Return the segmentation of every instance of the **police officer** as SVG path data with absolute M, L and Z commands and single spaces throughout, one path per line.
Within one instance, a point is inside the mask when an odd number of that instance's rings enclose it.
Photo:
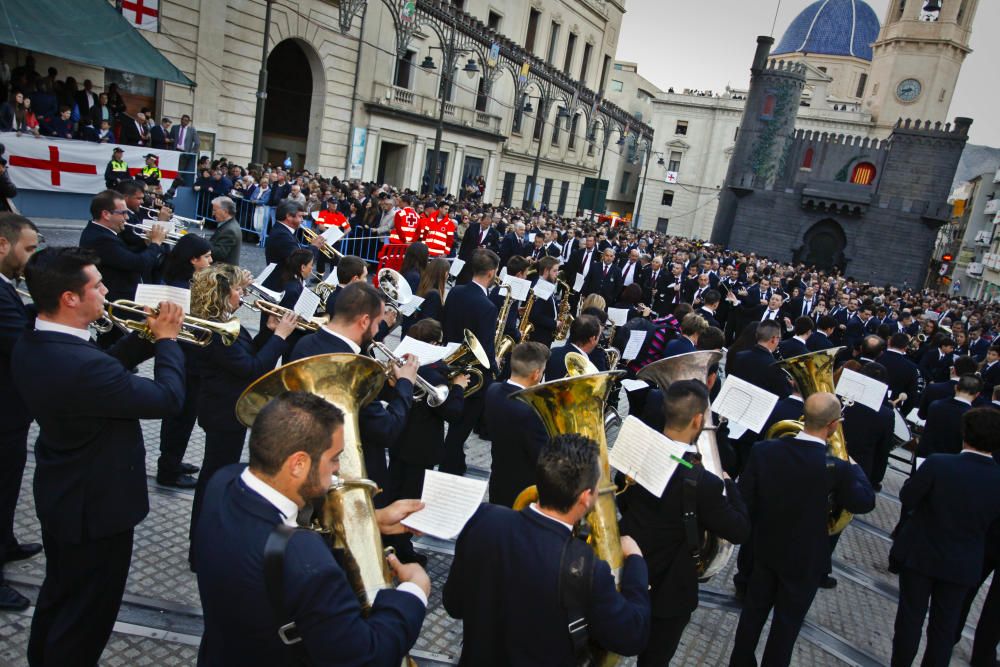
M 106 167 L 104 175 L 107 189 L 113 189 L 122 181 L 130 179 L 127 162 L 124 161 L 123 156 L 124 150 L 120 147 L 114 147 L 112 158 Z

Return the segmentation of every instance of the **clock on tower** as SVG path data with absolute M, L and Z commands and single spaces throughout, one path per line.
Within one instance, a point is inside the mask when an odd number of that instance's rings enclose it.
M 901 101 L 905 103 L 914 102 L 921 95 L 922 85 L 918 80 L 913 78 L 908 78 L 900 81 L 896 89 L 896 97 Z

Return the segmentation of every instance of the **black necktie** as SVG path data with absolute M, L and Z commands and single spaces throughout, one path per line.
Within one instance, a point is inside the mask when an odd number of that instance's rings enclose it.
M 605 278 L 606 278 L 608 274 L 609 266 L 606 264 L 604 264 L 603 267 L 603 274 Z

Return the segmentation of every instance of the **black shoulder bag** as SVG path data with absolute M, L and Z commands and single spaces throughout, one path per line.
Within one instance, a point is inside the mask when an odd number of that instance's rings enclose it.
M 567 627 L 573 645 L 576 667 L 591 667 L 593 661 L 588 641 L 586 611 L 589 606 L 594 568 L 594 552 L 583 541 L 572 536 L 565 543 L 562 551 L 559 572 L 559 599 L 567 615 Z

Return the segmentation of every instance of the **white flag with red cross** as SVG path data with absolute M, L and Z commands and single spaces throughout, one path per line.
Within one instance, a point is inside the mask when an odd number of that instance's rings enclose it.
M 130 24 L 139 29 L 148 30 L 158 32 L 159 16 L 159 0 L 122 0 L 121 5 L 121 13 L 127 19 Z
M 105 169 L 112 158 L 113 145 L 79 140 L 62 140 L 4 133 L 0 137 L 0 143 L 5 144 L 10 178 L 18 189 L 91 194 L 95 194 L 105 189 Z M 157 156 L 157 165 L 161 172 L 160 184 L 165 192 L 178 175 L 180 152 L 131 146 L 122 146 L 130 174 L 139 175 L 146 163 L 144 156 L 151 153 Z

